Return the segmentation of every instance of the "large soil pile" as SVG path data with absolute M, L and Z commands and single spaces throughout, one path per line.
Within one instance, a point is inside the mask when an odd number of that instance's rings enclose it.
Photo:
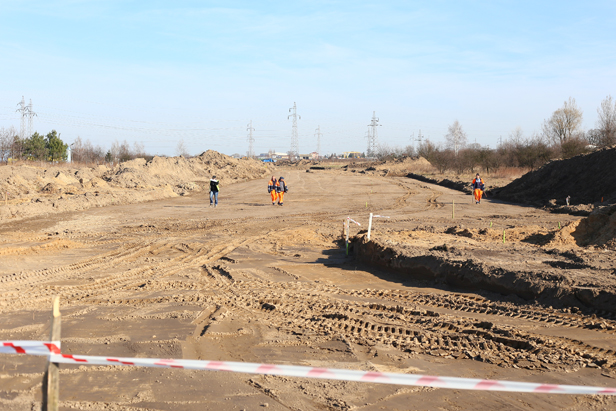
M 93 167 L 71 168 L 72 164 L 51 166 L 24 165 L 0 167 L 0 190 L 2 194 L 0 204 L 0 220 L 17 219 L 59 212 L 81 210 L 93 207 L 141 202 L 188 194 L 193 191 L 209 190 L 209 180 L 214 174 L 220 180 L 221 190 L 233 183 L 267 176 L 273 166 L 248 158 L 240 160 L 209 150 L 194 158 L 175 157 L 171 158 L 155 157 L 151 160 L 137 159 L 112 167 L 101 165 Z
M 567 196 L 571 196 L 570 203 L 573 207 L 601 202 L 616 203 L 616 173 L 613 169 L 616 165 L 616 146 L 608 149 L 603 149 L 590 154 L 577 156 L 569 159 L 550 162 L 538 170 L 528 173 L 504 187 L 493 191 L 494 197 L 513 202 L 543 206 L 556 207 L 565 205 Z

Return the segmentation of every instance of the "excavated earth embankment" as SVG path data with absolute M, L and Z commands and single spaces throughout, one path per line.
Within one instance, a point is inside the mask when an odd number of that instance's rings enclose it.
M 528 173 L 499 189 L 493 190 L 495 198 L 518 203 L 549 207 L 553 209 L 561 209 L 565 212 L 587 212 L 591 210 L 580 206 L 591 204 L 611 204 L 616 203 L 616 175 L 613 171 L 616 160 L 616 147 L 599 150 L 589 154 L 577 156 L 569 159 L 553 161 L 534 171 Z M 570 195 L 570 207 L 566 206 L 566 199 Z
M 178 157 L 155 157 L 150 161 L 140 158 L 112 166 L 102 165 L 76 168 L 72 164 L 52 166 L 33 164 L 0 167 L 0 190 L 4 207 L 0 207 L 0 221 L 16 221 L 21 219 L 70 211 L 78 211 L 96 207 L 137 203 L 181 196 L 194 192 L 209 191 L 209 179 L 215 175 L 220 182 L 222 192 L 231 184 L 267 176 L 274 167 L 249 158 L 238 160 L 212 150 L 208 150 L 200 155 L 192 158 Z
M 612 263 L 600 258 L 584 256 L 584 252 L 553 248 L 533 250 L 525 245 L 513 244 L 499 248 L 484 249 L 478 245 L 470 249 L 445 244 L 425 248 L 406 242 L 387 240 L 368 240 L 362 234 L 355 239 L 353 246 L 355 257 L 363 262 L 400 273 L 410 280 L 423 280 L 429 284 L 479 292 L 497 293 L 509 297 L 514 296 L 526 301 L 535 301 L 545 306 L 576 309 L 589 313 L 596 311 L 616 314 L 616 282 Z M 527 255 L 526 261 L 509 257 L 513 255 Z M 456 233 L 465 237 L 465 229 Z

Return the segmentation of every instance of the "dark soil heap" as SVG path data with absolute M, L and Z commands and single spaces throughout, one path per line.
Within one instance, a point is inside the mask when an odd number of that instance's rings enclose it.
M 566 197 L 570 196 L 570 203 L 573 207 L 581 205 L 600 203 L 603 199 L 604 204 L 611 204 L 616 203 L 616 146 L 594 152 L 590 154 L 577 156 L 569 159 L 550 162 L 539 169 L 528 173 L 504 187 L 494 190 L 494 197 L 502 200 L 539 206 L 557 207 L 566 205 Z

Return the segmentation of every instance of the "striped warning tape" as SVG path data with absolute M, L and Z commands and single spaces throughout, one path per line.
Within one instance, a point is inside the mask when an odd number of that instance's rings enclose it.
M 148 367 L 189 369 L 233 372 L 337 380 L 402 385 L 471 390 L 541 393 L 562 394 L 585 394 L 616 395 L 616 388 L 531 383 L 499 380 L 486 380 L 466 378 L 433 376 L 412 374 L 385 373 L 369 371 L 334 369 L 303 366 L 220 361 L 190 360 L 92 356 L 60 354 L 60 342 L 26 341 L 0 341 L 0 353 L 11 353 L 41 355 L 48 355 L 50 361 L 56 363 L 87 365 L 124 365 Z
M 60 348 L 61 346 L 59 341 L 28 341 L 0 341 L 0 353 L 13 354 L 45 355 L 54 354 L 60 354 Z
M 362 225 L 358 222 L 354 220 L 349 217 L 346 218 L 349 220 L 349 221 L 354 223 L 358 225 L 359 226 L 360 226 Z

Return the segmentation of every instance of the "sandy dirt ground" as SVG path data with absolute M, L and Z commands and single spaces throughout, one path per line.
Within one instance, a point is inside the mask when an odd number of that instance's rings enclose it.
M 534 208 L 486 199 L 477 206 L 468 194 L 410 179 L 327 170 L 294 169 L 280 171 L 291 188 L 282 207 L 272 206 L 266 191 L 267 178 L 223 186 L 218 207 L 210 209 L 205 191 L 138 204 L 108 206 L 2 222 L 0 228 L 0 340 L 47 339 L 52 296 L 61 295 L 63 354 L 243 361 L 536 382 L 616 387 L 614 300 L 600 292 L 612 289 L 616 265 L 611 251 L 577 244 L 573 232 L 581 217 L 553 214 Z M 185 370 L 62 365 L 61 370 L 61 409 L 112 410 L 457 410 L 610 410 L 616 407 L 613 397 L 479 392 Z M 39 408 L 45 359 L 20 355 L 0 356 L 0 409 L 31 410 Z M 351 225 L 351 255 L 347 257 L 341 243 L 343 220 L 349 215 L 363 226 Z M 375 219 L 371 242 L 367 241 L 365 230 L 370 212 L 391 217 Z

